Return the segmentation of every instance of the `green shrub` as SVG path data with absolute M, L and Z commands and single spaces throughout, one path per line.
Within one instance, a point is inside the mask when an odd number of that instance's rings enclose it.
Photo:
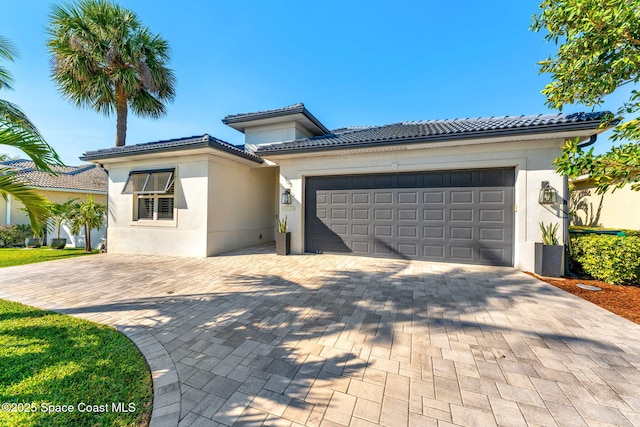
M 29 225 L 0 225 L 0 247 L 6 247 L 23 246 L 24 244 L 25 238 L 31 237 L 32 233 L 31 229 Z
M 571 235 L 571 253 L 572 263 L 577 265 L 581 271 L 597 279 L 614 284 L 621 284 L 639 281 L 640 275 L 640 236 L 632 236 L 622 237 L 611 235 L 600 235 L 591 234 L 587 235 Z
M 8 225 L 0 225 L 0 247 L 7 247 L 11 245 L 13 241 L 17 238 L 17 231 L 14 226 Z

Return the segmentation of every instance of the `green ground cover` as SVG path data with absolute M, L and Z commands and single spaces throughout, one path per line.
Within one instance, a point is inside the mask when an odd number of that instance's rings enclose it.
M 149 367 L 136 346 L 126 337 L 112 328 L 69 316 L 41 310 L 0 299 L 0 425 L 13 427 L 48 426 L 138 426 L 147 424 L 152 408 L 152 385 Z
M 20 248 L 4 248 L 0 249 L 0 268 L 35 263 L 57 259 L 94 254 L 98 251 L 86 252 L 83 249 L 79 249 L 73 248 L 57 250 L 46 247 L 34 249 Z

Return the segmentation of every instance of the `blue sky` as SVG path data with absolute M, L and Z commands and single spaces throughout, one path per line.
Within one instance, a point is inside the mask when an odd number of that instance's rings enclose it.
M 539 9 L 537 0 L 495 0 L 490 2 L 362 1 L 329 0 L 318 2 L 283 0 L 261 1 L 203 1 L 162 2 L 155 0 L 123 0 L 118 3 L 133 10 L 152 31 L 161 34 L 173 49 L 170 65 L 177 77 L 176 100 L 168 106 L 168 114 L 159 120 L 141 119 L 129 115 L 127 145 L 208 133 L 234 144 L 242 144 L 244 135 L 220 123 L 224 115 L 277 108 L 301 102 L 330 129 L 353 125 L 381 125 L 398 121 L 550 113 L 540 92 L 550 77 L 538 74 L 537 62 L 552 54 L 557 47 L 544 41 L 543 34 L 528 31 L 532 16 Z M 16 80 L 15 91 L 2 91 L 0 97 L 19 104 L 67 164 L 77 164 L 83 152 L 115 145 L 115 116 L 107 118 L 91 110 L 79 109 L 64 100 L 50 78 L 49 56 L 45 43 L 51 0 L 3 3 L 3 24 L 0 33 L 11 40 L 21 53 L 19 59 L 7 65 Z M 616 94 L 597 110 L 615 109 L 621 94 Z M 591 107 L 567 106 L 563 112 L 591 111 Z M 596 150 L 604 151 L 612 145 L 601 136 Z M 0 152 L 15 153 L 0 145 Z

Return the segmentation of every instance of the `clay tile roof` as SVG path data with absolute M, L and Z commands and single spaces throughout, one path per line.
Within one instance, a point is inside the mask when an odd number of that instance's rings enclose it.
M 587 113 L 532 115 L 475 118 L 402 122 L 379 126 L 348 127 L 334 130 L 326 135 L 283 142 L 262 145 L 257 148 L 256 154 L 260 155 L 277 154 L 358 147 L 369 147 L 379 145 L 432 142 L 445 140 L 528 134 L 544 132 L 590 129 L 597 130 L 604 119 L 611 116 L 609 112 Z
M 33 161 L 20 159 L 0 162 L 0 167 L 11 170 L 25 183 L 33 187 L 42 188 L 49 188 L 107 192 L 107 176 L 105 172 L 94 164 L 88 164 L 77 166 L 57 166 L 52 168 L 57 175 L 52 175 L 43 171 L 37 170 Z

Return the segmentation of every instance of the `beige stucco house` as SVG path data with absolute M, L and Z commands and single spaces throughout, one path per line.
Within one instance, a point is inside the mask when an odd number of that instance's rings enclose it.
M 37 170 L 33 161 L 19 159 L 0 162 L 0 166 L 12 170 L 23 181 L 53 203 L 62 203 L 72 198 L 82 201 L 90 194 L 96 202 L 105 204 L 107 197 L 107 173 L 94 164 L 86 164 L 78 166 L 57 166 L 53 168 L 55 175 Z M 17 200 L 8 195 L 6 199 L 0 197 L 0 224 L 16 225 L 21 224 L 29 224 L 28 214 L 23 210 L 24 206 Z M 84 247 L 84 234 L 72 235 L 68 224 L 64 224 L 61 231 L 61 238 L 67 238 L 67 244 L 76 247 Z M 93 246 L 99 245 L 101 237 L 106 234 L 106 226 L 98 230 L 91 230 L 91 241 Z M 57 236 L 50 232 L 47 236 L 48 240 Z
M 332 252 L 375 257 L 399 257 L 437 261 L 512 266 L 525 270 L 534 270 L 534 243 L 541 240 L 539 222 L 565 223 L 563 203 L 567 193 L 565 180 L 554 172 L 552 165 L 567 137 L 587 139 L 600 132 L 601 114 L 564 114 L 405 122 L 381 126 L 328 129 L 300 103 L 280 109 L 226 116 L 222 122 L 244 134 L 245 144 L 238 147 L 206 135 L 86 152 L 82 159 L 101 165 L 108 171 L 109 250 L 115 252 L 191 256 L 209 256 L 274 239 L 277 218 L 287 218 L 293 253 Z M 544 182 L 560 197 L 553 204 L 539 204 L 540 189 Z
M 630 184 L 618 189 L 612 187 L 603 194 L 597 194 L 594 183 L 585 175 L 572 181 L 573 189 L 570 199 L 570 210 L 572 214 L 571 219 L 572 225 L 594 227 L 598 226 L 608 228 L 631 229 L 640 230 L 640 216 L 636 213 L 640 211 L 640 191 L 633 191 Z

